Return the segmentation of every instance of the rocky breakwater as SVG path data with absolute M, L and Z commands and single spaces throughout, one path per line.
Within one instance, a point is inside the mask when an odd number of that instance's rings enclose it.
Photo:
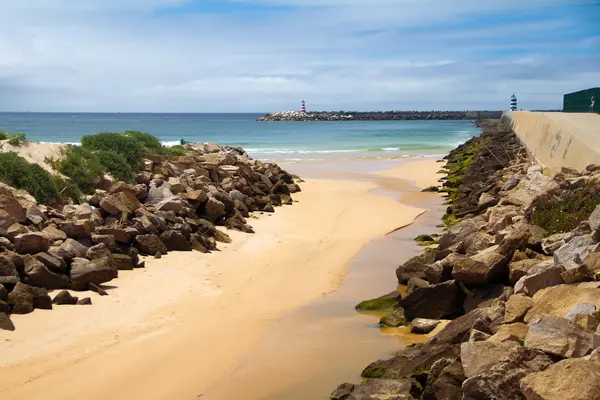
M 375 361 L 362 372 L 363 384 L 341 384 L 331 395 L 331 399 L 410 399 L 439 400 L 446 399 L 547 400 L 600 399 L 600 263 L 600 167 L 590 166 L 583 172 L 565 169 L 553 176 L 544 175 L 541 167 L 533 163 L 510 130 L 499 122 L 482 122 L 483 135 L 469 141 L 448 155 L 447 176 L 443 185 L 448 194 L 447 232 L 439 238 L 439 245 L 404 263 L 396 270 L 399 283 L 408 284 L 409 292 L 404 298 L 397 292 L 366 302 L 372 309 L 380 307 L 394 310 L 380 321 L 382 325 L 411 325 L 413 332 L 430 332 L 442 318 L 451 320 L 424 344 L 413 345 L 399 351 L 392 359 Z
M 358 121 L 381 120 L 469 120 L 487 118 L 499 118 L 503 115 L 501 111 L 390 111 L 368 112 L 355 111 L 349 112 L 342 111 L 336 112 L 329 112 L 323 111 L 303 113 L 298 111 L 280 111 L 265 115 L 257 120 L 262 121 Z
M 134 183 L 115 181 L 108 175 L 96 181 L 97 190 L 86 197 L 86 203 L 48 206 L 40 204 L 25 191 L 0 183 L 0 329 L 15 330 L 9 314 L 27 314 L 37 308 L 48 309 L 61 304 L 92 304 L 89 298 L 78 299 L 69 292 L 90 290 L 107 295 L 101 285 L 118 277 L 119 271 L 145 267 L 140 255 L 160 257 L 171 251 L 196 251 L 208 253 L 217 248 L 217 242 L 230 242 L 230 237 L 216 225 L 253 234 L 253 230 L 246 220 L 252 212 L 274 213 L 274 207 L 292 203 L 291 194 L 300 191 L 293 177 L 276 165 L 253 160 L 241 149 L 208 144 L 188 144 L 179 156 L 161 157 L 148 154 L 145 160 L 145 169 L 134 174 Z M 59 291 L 52 299 L 48 290 Z

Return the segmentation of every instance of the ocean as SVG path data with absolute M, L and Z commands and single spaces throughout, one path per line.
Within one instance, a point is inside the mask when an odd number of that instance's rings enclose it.
M 150 133 L 157 137 L 166 145 L 175 145 L 182 139 L 191 142 L 212 142 L 220 144 L 243 147 L 249 154 L 260 159 L 289 161 L 343 159 L 388 159 L 421 156 L 435 156 L 444 155 L 453 148 L 480 132 L 471 121 L 351 121 L 329 122 L 259 122 L 255 120 L 263 114 L 138 114 L 116 113 L 0 113 L 0 129 L 9 132 L 25 132 L 30 140 L 44 142 L 80 143 L 82 136 L 106 131 L 117 132 L 128 130 L 137 130 Z

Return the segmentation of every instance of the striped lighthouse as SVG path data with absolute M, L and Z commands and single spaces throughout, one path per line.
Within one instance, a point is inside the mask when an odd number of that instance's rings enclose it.
M 510 110 L 513 111 L 517 111 L 517 99 L 514 93 L 513 94 L 511 97 L 510 104 Z
M 303 100 L 302 99 L 301 106 L 301 113 L 305 114 L 306 112 L 306 102 Z

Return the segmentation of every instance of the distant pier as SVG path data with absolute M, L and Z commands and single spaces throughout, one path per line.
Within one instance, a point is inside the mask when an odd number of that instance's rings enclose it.
M 328 112 L 284 111 L 269 113 L 258 119 L 260 121 L 374 121 L 397 120 L 463 120 L 496 119 L 501 118 L 503 111 L 404 111 L 360 112 L 350 111 Z

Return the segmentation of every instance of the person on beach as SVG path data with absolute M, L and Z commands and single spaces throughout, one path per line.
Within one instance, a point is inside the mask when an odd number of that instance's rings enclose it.
M 591 100 L 590 108 L 591 109 L 588 111 L 593 113 L 595 109 L 595 95 L 592 95 Z

